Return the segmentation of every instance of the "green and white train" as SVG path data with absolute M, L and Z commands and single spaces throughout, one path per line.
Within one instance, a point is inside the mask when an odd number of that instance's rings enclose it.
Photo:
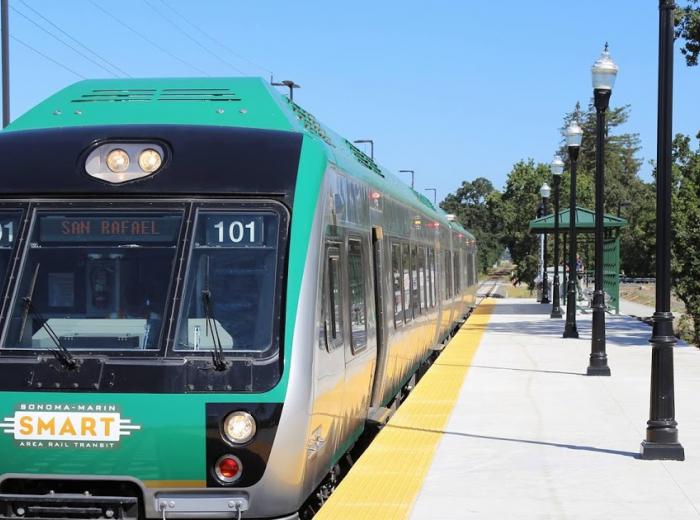
M 69 518 L 295 518 L 309 497 L 330 493 L 339 462 L 373 420 L 380 422 L 422 365 L 474 304 L 476 281 L 476 243 L 472 235 L 342 137 L 258 78 L 84 81 L 68 87 L 36 106 L 0 134 L 0 519 Z

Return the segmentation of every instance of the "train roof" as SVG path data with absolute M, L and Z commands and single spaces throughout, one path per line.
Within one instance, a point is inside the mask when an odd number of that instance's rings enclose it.
M 4 132 L 71 127 L 111 125 L 187 125 L 218 126 L 298 132 L 309 136 L 322 144 L 330 160 L 343 170 L 376 186 L 391 196 L 423 212 L 469 238 L 474 237 L 455 222 L 448 222 L 445 212 L 418 193 L 347 140 L 321 123 L 311 114 L 281 94 L 263 78 L 186 78 L 86 80 L 71 85 L 56 93 L 21 116 L 6 128 Z

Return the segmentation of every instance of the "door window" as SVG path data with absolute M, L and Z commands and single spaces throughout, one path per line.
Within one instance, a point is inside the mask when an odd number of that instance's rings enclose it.
M 364 251 L 361 240 L 350 238 L 348 242 L 348 286 L 350 294 L 350 314 L 351 336 L 351 345 L 353 354 L 363 349 L 367 346 L 367 321 L 366 317 L 365 270 Z
M 403 323 L 403 291 L 401 267 L 401 248 L 399 244 L 394 243 L 392 246 L 392 275 L 393 303 L 394 325 L 395 328 L 400 327 Z
M 325 318 L 326 343 L 328 350 L 339 347 L 343 342 L 342 300 L 342 292 L 340 270 L 340 250 L 336 247 L 332 247 L 327 250 L 326 264 L 327 280 L 328 282 L 326 295 L 327 301 L 327 310 Z

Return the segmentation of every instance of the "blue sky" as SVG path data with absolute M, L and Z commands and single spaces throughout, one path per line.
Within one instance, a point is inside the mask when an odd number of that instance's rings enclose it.
M 512 165 L 523 157 L 549 162 L 561 138 L 559 131 L 564 113 L 571 110 L 578 99 L 585 105 L 591 96 L 590 68 L 607 40 L 620 70 L 611 105 L 631 104 L 631 118 L 624 130 L 641 134 L 644 178 L 648 179 L 651 169 L 647 162 L 655 157 L 658 23 L 657 0 L 559 1 L 389 0 L 322 1 L 144 0 L 10 0 L 10 5 L 52 31 L 57 32 L 28 9 L 27 4 L 88 47 L 133 76 L 198 76 L 205 72 L 213 76 L 275 74 L 276 80 L 291 79 L 302 85 L 294 99 L 348 139 L 374 138 L 376 159 L 391 170 L 416 169 L 416 188 L 437 187 L 439 200 L 463 181 L 485 176 L 500 189 Z M 12 114 L 16 117 L 61 87 L 81 79 L 12 40 Z M 11 10 L 11 34 L 85 77 L 109 77 L 108 73 L 55 40 Z M 688 68 L 676 53 L 674 131 L 695 135 L 700 129 L 700 67 Z M 149 37 L 168 54 L 143 40 L 93 5 L 93 1 Z M 189 34 L 229 63 L 218 60 L 164 20 L 164 13 L 170 14 Z M 198 33 L 164 3 L 210 34 L 228 50 Z

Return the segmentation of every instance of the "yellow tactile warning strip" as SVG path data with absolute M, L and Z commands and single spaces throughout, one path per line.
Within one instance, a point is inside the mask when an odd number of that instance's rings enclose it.
M 389 422 L 381 431 L 316 516 L 317 520 L 361 519 L 376 520 L 407 519 L 432 462 L 436 448 L 459 395 L 464 380 L 490 318 L 495 301 L 488 299 L 483 301 L 449 343 L 443 352 Z

